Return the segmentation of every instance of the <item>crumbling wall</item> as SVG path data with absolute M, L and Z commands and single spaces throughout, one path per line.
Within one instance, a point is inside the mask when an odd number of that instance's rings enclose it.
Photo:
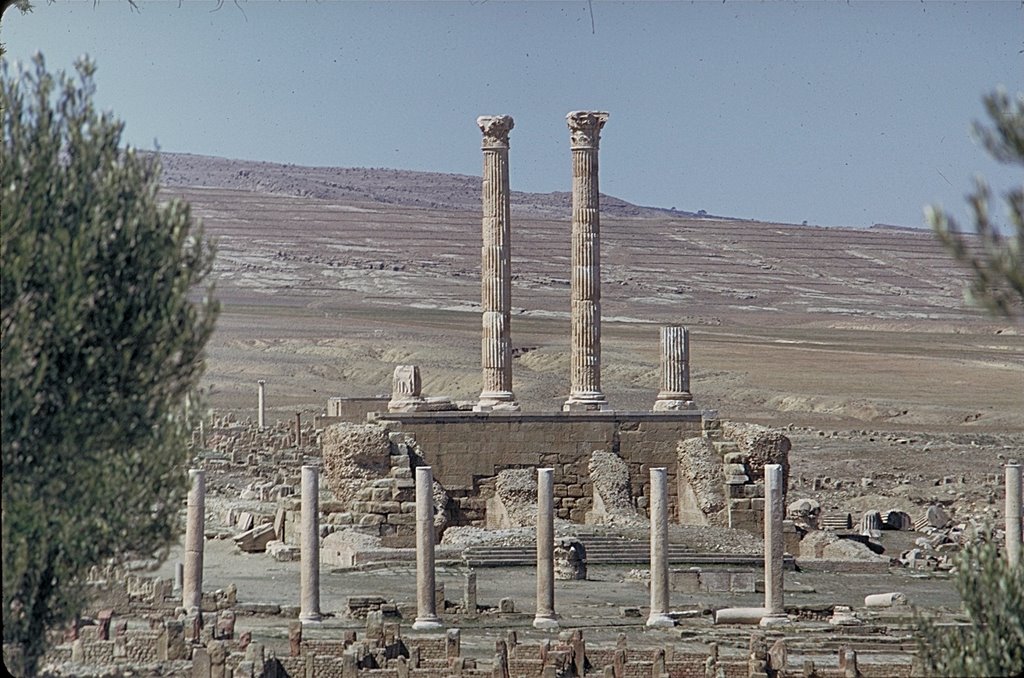
M 536 524 L 537 504 L 537 485 L 536 472 L 532 469 L 507 469 L 500 472 L 495 479 L 494 495 L 487 500 L 486 527 L 494 529 L 503 529 L 521 527 L 531 527 Z
M 710 525 L 725 526 L 728 522 L 726 511 L 726 500 L 723 483 L 722 456 L 715 448 L 710 439 L 703 437 L 694 437 L 679 442 L 677 450 L 678 466 L 678 519 L 680 524 L 689 525 Z
M 592 453 L 588 465 L 589 477 L 593 492 L 593 504 L 591 510 L 586 513 L 585 523 L 593 525 L 632 524 L 643 520 L 634 503 L 631 491 L 631 480 L 628 464 L 614 452 L 599 450 Z
M 758 483 L 764 481 L 764 465 L 769 464 L 780 464 L 783 468 L 783 493 L 788 486 L 789 472 L 789 461 L 788 454 L 791 448 L 791 441 L 781 431 L 757 424 L 722 421 L 722 433 L 725 439 L 736 443 L 746 458 L 747 473 L 751 481 Z
M 371 481 L 387 477 L 391 469 L 389 436 L 386 427 L 376 424 L 353 424 L 342 423 L 329 426 L 324 430 L 322 449 L 324 473 L 324 483 L 345 508 L 349 508 L 356 499 L 357 493 Z

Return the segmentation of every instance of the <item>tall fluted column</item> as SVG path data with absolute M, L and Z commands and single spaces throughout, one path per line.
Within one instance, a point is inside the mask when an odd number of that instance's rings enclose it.
M 416 467 L 416 552 L 417 574 L 417 615 L 412 626 L 413 630 L 430 630 L 442 628 L 442 623 L 436 612 L 435 541 L 432 468 L 428 466 Z
M 766 464 L 764 468 L 765 488 L 764 517 L 764 543 L 765 615 L 760 622 L 762 626 L 770 626 L 789 622 L 784 610 L 783 589 L 784 582 L 783 565 L 784 550 L 783 521 L 784 512 L 783 501 L 783 470 L 780 464 Z
M 649 472 L 650 476 L 650 570 L 651 574 L 650 591 L 650 613 L 646 625 L 652 627 L 672 627 L 676 623 L 668 616 L 669 608 L 668 526 L 667 472 L 665 468 L 651 468 Z
M 572 170 L 571 338 L 571 388 L 569 397 L 562 410 L 601 410 L 608 405 L 601 388 L 600 378 L 601 358 L 600 332 L 601 310 L 600 239 L 600 217 L 598 171 L 598 156 L 600 132 L 608 118 L 607 112 L 575 111 L 566 115 L 571 134 Z
M 653 407 L 653 411 L 669 411 L 693 409 L 694 405 L 690 387 L 689 344 L 689 331 L 683 326 L 662 326 L 660 330 L 661 364 L 662 381 L 660 390 Z
M 189 474 L 191 485 L 187 500 L 187 507 L 182 594 L 182 606 L 189 613 L 194 609 L 201 609 L 204 546 L 205 504 L 205 471 L 197 469 L 190 469 Z
M 553 468 L 537 468 L 537 516 L 536 531 L 537 563 L 536 576 L 537 594 L 536 611 L 533 626 L 539 629 L 557 629 L 559 626 L 554 609 L 554 541 Z
M 300 622 L 316 622 L 321 620 L 320 601 L 319 483 L 318 470 L 315 466 L 301 466 L 301 529 Z
M 1005 468 L 1005 532 L 1006 548 L 1008 564 L 1012 568 L 1021 567 L 1022 533 L 1022 481 L 1021 466 L 1015 461 L 1009 461 Z
M 481 271 L 482 339 L 481 346 L 483 387 L 475 411 L 506 410 L 516 411 L 520 409 L 512 391 L 511 337 L 510 330 L 511 308 L 511 258 L 510 243 L 509 134 L 515 125 L 511 116 L 481 116 L 476 121 L 483 134 L 482 146 L 483 160 L 482 203 L 483 207 Z
M 262 431 L 265 426 L 265 380 L 260 379 L 258 382 L 258 409 L 257 413 L 258 423 L 258 428 Z

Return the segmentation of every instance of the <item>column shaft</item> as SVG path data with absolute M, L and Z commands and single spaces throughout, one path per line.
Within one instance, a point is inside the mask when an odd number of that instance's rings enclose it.
M 780 464 L 766 464 L 764 468 L 765 482 L 764 533 L 765 610 L 766 615 L 761 624 L 766 626 L 787 621 L 784 610 L 783 589 L 783 558 L 784 552 L 783 529 L 783 470 Z
M 691 409 L 693 405 L 690 389 L 689 346 L 689 331 L 683 326 L 662 326 L 660 330 L 661 368 L 661 386 L 653 410 L 660 411 Z
M 258 428 L 263 431 L 265 425 L 265 380 L 258 380 L 258 412 L 257 410 Z
M 311 466 L 303 466 L 301 470 L 301 531 L 300 620 L 304 622 L 314 622 L 321 620 L 320 601 L 319 483 L 318 468 Z
M 511 278 L 509 150 L 508 134 L 515 125 L 511 116 L 481 116 L 476 121 L 483 134 L 482 229 L 481 278 L 482 333 L 481 342 L 482 389 L 478 404 L 474 409 L 478 411 L 500 410 L 518 410 L 519 406 L 512 391 L 511 325 Z
M 536 612 L 533 624 L 535 628 L 546 629 L 558 629 L 558 623 L 554 608 L 554 552 L 553 468 L 537 468 L 537 521 L 536 525 L 537 571 L 536 575 L 537 593 Z
M 436 595 L 435 560 L 434 556 L 435 542 L 432 469 L 428 466 L 416 467 L 416 552 L 417 574 L 417 615 L 413 625 L 413 630 L 427 630 L 443 628 L 436 611 Z
M 598 158 L 600 131 L 609 117 L 605 112 L 575 111 L 566 116 L 571 131 L 572 167 L 571 305 L 571 339 L 570 394 L 563 410 L 602 410 L 608 404 L 601 388 L 601 352 L 600 333 L 601 311 L 600 236 L 600 216 L 598 170 Z
M 650 570 L 651 574 L 650 593 L 650 613 L 646 625 L 654 627 L 667 627 L 674 626 L 674 621 L 668 616 L 669 606 L 668 528 L 668 511 L 667 474 L 665 468 L 650 468 Z
M 189 474 L 191 485 L 188 495 L 182 592 L 182 605 L 187 612 L 201 608 L 204 546 L 205 502 L 205 471 L 197 469 L 190 469 Z
M 1008 564 L 1012 568 L 1021 567 L 1022 533 L 1022 481 L 1021 466 L 1015 462 L 1011 461 L 1005 466 L 1005 518 L 1006 548 Z

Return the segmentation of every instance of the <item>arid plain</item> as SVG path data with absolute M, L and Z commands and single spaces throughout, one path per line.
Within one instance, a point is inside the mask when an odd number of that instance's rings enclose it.
M 1024 456 L 1024 325 L 989 317 L 962 302 L 963 272 L 927 232 L 890 228 L 830 228 L 732 219 L 630 205 L 614 198 L 602 198 L 603 388 L 614 408 L 649 410 L 658 388 L 658 325 L 683 324 L 691 328 L 693 391 L 701 407 L 719 410 L 724 417 L 790 427 L 795 473 L 858 479 L 895 473 L 917 474 L 926 487 L 936 478 L 955 475 L 964 500 L 987 494 L 983 478 L 999 471 L 1001 459 Z M 313 168 L 164 154 L 165 195 L 186 197 L 217 244 L 216 295 L 224 305 L 210 349 L 205 383 L 213 409 L 254 417 L 257 379 L 266 379 L 270 419 L 322 411 L 328 397 L 387 394 L 395 364 L 419 364 L 426 394 L 473 401 L 480 391 L 480 178 L 390 170 Z M 569 195 L 513 193 L 512 213 L 514 390 L 526 411 L 558 410 L 569 389 Z

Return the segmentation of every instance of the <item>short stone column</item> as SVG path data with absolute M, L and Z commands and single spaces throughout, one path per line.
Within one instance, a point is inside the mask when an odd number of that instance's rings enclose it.
M 258 427 L 261 432 L 265 427 L 265 380 L 260 379 L 257 383 L 258 387 L 257 419 Z
M 553 468 L 538 468 L 536 541 L 537 551 L 537 560 L 536 579 L 537 591 L 536 612 L 533 624 L 535 628 L 548 630 L 560 628 L 554 608 L 554 519 L 553 496 Z
M 783 504 L 783 467 L 779 464 L 766 464 L 764 468 L 765 488 L 764 517 L 764 542 L 765 616 L 761 621 L 761 626 L 770 626 L 789 622 L 784 610 L 783 587 L 783 567 L 784 547 L 783 524 L 784 509 Z
M 295 417 L 295 447 L 301 447 L 302 442 L 301 425 L 301 412 L 296 412 Z
M 651 468 L 649 472 L 650 476 L 650 571 L 651 575 L 650 590 L 650 612 L 646 625 L 650 627 L 673 627 L 676 623 L 668 616 L 669 608 L 668 524 L 667 472 L 665 468 Z
M 1022 533 L 1022 480 L 1021 467 L 1016 461 L 1010 460 L 1005 467 L 1005 530 L 1006 550 L 1008 563 L 1011 568 L 1021 567 Z
M 598 171 L 598 157 L 600 133 L 608 118 L 607 112 L 573 111 L 566 116 L 571 133 L 572 174 L 571 325 L 571 390 L 562 410 L 599 410 L 607 408 L 607 401 L 601 389 L 601 335 L 600 215 Z
M 191 486 L 188 494 L 182 591 L 182 605 L 188 614 L 201 609 L 205 528 L 205 471 L 198 469 L 190 469 L 189 474 Z
M 481 280 L 482 320 L 482 391 L 474 411 L 508 410 L 516 411 L 520 409 L 512 391 L 511 324 L 511 258 L 509 164 L 509 134 L 515 125 L 511 116 L 480 116 L 476 121 L 483 134 L 482 229 Z
M 416 470 L 416 541 L 417 587 L 417 615 L 412 627 L 415 630 L 432 630 L 442 628 L 442 623 L 436 612 L 435 579 L 435 540 L 432 469 L 428 466 L 418 466 Z
M 320 552 L 319 529 L 319 470 L 313 466 L 301 466 L 301 538 L 300 611 L 299 620 L 305 623 L 321 621 L 320 600 Z
M 653 407 L 653 411 L 670 411 L 694 409 L 693 397 L 690 391 L 689 340 L 689 332 L 687 328 L 679 326 L 662 326 L 660 330 L 661 368 L 661 387 Z

